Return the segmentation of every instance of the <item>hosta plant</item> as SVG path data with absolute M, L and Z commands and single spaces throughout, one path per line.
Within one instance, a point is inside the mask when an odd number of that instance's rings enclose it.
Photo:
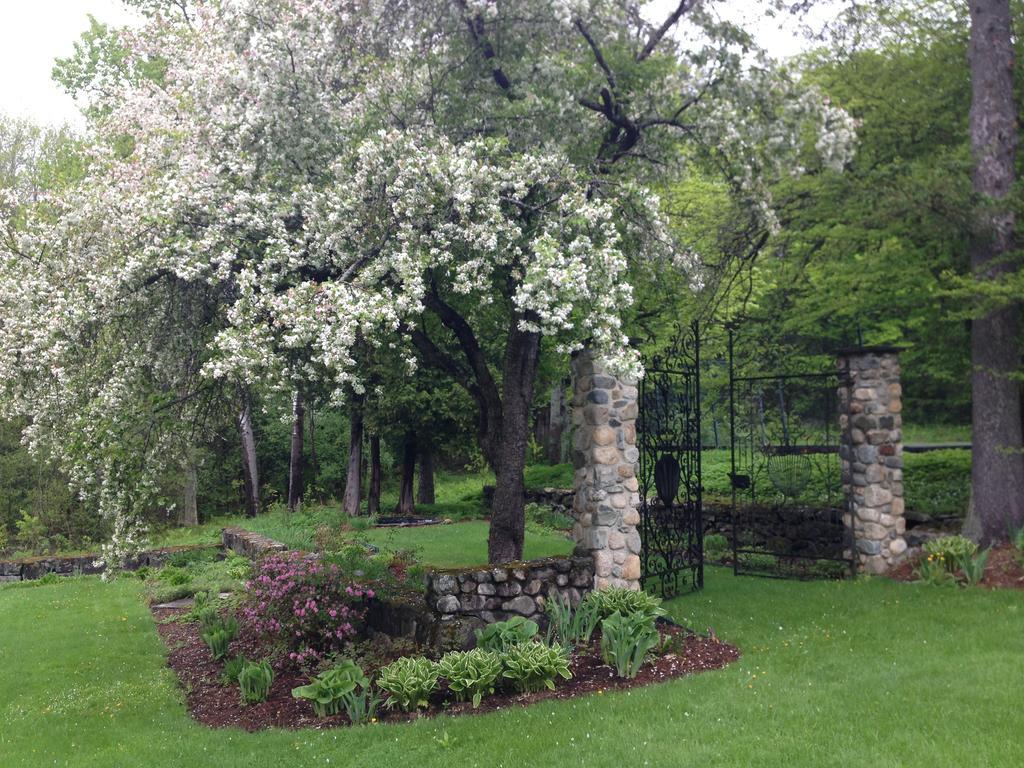
M 348 659 L 344 659 L 337 665 L 319 674 L 309 684 L 292 689 L 292 697 L 310 700 L 314 713 L 319 717 L 325 717 L 337 714 L 345 708 L 346 700 L 355 694 L 369 687 L 370 683 L 359 665 Z
M 963 561 L 974 556 L 977 552 L 977 544 L 964 536 L 956 535 L 929 540 L 923 546 L 925 555 L 942 565 L 948 572 L 953 573 L 959 569 Z
M 549 646 L 536 640 L 528 643 L 512 646 L 503 654 L 504 671 L 503 676 L 511 681 L 520 692 L 535 692 L 547 688 L 553 690 L 555 686 L 555 680 L 559 677 L 570 679 L 572 674 L 569 668 L 569 653 L 560 646 Z
M 615 666 L 618 677 L 634 678 L 642 666 L 648 652 L 658 644 L 659 636 L 653 618 L 640 613 L 636 613 L 625 615 L 615 612 L 601 623 L 601 652 L 605 663 Z
M 514 616 L 505 621 L 493 622 L 475 633 L 477 647 L 489 651 L 505 652 L 512 646 L 526 643 L 532 640 L 539 631 L 538 623 L 520 616 Z
M 273 681 L 273 672 L 267 660 L 260 662 L 246 662 L 239 673 L 238 678 L 242 702 L 248 704 L 265 701 L 269 695 L 269 691 Z
M 642 591 L 636 591 L 615 587 L 603 590 L 596 590 L 588 594 L 584 599 L 583 603 L 594 605 L 600 619 L 605 619 L 617 612 L 624 616 L 638 613 L 651 619 L 664 615 L 665 611 L 661 607 L 661 600 Z
M 430 696 L 437 686 L 439 674 L 438 663 L 423 657 L 403 657 L 378 671 L 377 686 L 388 694 L 387 707 L 397 706 L 406 711 L 413 711 L 419 708 L 428 706 Z
M 494 692 L 496 682 L 502 673 L 503 666 L 501 656 L 496 652 L 476 648 L 469 651 L 455 651 L 444 654 L 439 663 L 439 674 L 448 681 L 448 686 L 462 700 L 469 698 L 474 709 L 478 707 L 483 696 Z

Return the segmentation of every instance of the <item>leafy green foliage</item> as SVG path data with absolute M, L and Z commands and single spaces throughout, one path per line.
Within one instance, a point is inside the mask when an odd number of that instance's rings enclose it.
M 550 646 L 538 641 L 532 641 L 527 643 L 513 645 L 507 648 L 503 655 L 504 671 L 503 676 L 509 679 L 520 692 L 535 692 L 547 688 L 551 690 L 555 689 L 555 680 L 559 677 L 569 680 L 572 676 L 569 666 L 569 653 L 560 646 Z
M 955 535 L 929 540 L 923 546 L 924 553 L 951 573 L 956 572 L 965 558 L 971 558 L 978 550 L 977 544 L 963 536 Z
M 656 618 L 665 614 L 664 610 L 661 606 L 661 600 L 645 592 L 615 587 L 609 589 L 592 591 L 585 597 L 583 602 L 593 604 L 599 618 L 603 620 L 609 617 L 616 612 L 624 616 L 640 615 L 652 621 Z
M 619 677 L 634 678 L 640 670 L 648 652 L 659 643 L 659 635 L 653 617 L 641 612 L 625 615 L 615 612 L 601 622 L 601 650 L 604 661 L 614 666 Z
M 406 711 L 411 711 L 428 705 L 430 696 L 437 686 L 439 671 L 437 663 L 424 657 L 403 657 L 378 671 L 377 686 L 388 693 L 387 707 L 397 706 Z
M 963 574 L 967 586 L 975 586 L 980 582 L 983 577 L 991 549 L 986 549 L 972 556 L 961 556 L 959 563 L 959 567 Z
M 370 682 L 359 665 L 348 659 L 342 659 L 338 664 L 316 676 L 309 684 L 292 689 L 291 695 L 295 698 L 302 698 L 310 701 L 315 714 L 319 717 L 325 717 L 337 714 L 344 709 L 352 707 L 352 699 L 370 686 Z
M 477 648 L 490 651 L 506 652 L 511 647 L 529 642 L 539 633 L 539 625 L 535 622 L 520 616 L 514 616 L 504 621 L 494 622 L 475 632 Z
M 238 683 L 239 675 L 247 662 L 243 656 L 235 656 L 225 662 L 220 678 L 221 683 L 226 686 Z
M 201 634 L 202 639 L 209 648 L 215 660 L 221 660 L 227 657 L 229 644 L 237 636 L 238 630 L 237 621 L 233 616 L 216 622 L 212 622 L 210 628 Z
M 461 699 L 471 698 L 474 709 L 478 707 L 483 696 L 494 692 L 496 682 L 502 673 L 503 667 L 502 659 L 499 653 L 478 648 L 467 651 L 453 651 L 446 654 L 440 659 L 438 667 L 440 675 L 448 681 L 448 686 Z
M 600 619 L 598 602 L 582 600 L 575 610 L 566 596 L 556 592 L 549 596 L 544 606 L 548 619 L 548 639 L 568 648 L 580 643 L 588 643 Z
M 704 547 L 704 556 L 705 562 L 722 563 L 727 557 L 731 556 L 731 547 L 728 540 L 724 535 L 718 534 L 706 534 L 703 539 Z
M 273 672 L 268 661 L 264 660 L 260 662 L 246 662 L 238 674 L 238 682 L 241 694 L 241 699 L 244 704 L 258 703 L 267 700 L 274 677 Z

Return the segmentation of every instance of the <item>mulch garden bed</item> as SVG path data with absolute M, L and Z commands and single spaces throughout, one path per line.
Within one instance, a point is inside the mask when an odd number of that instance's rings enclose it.
M 1016 549 L 1008 545 L 1001 545 L 991 550 L 980 585 L 989 588 L 1009 588 L 1024 589 L 1024 568 L 1018 558 L 1019 554 Z M 902 563 L 890 572 L 890 577 L 902 581 L 915 581 L 920 580 L 915 571 L 921 556 L 917 556 Z
M 189 711 L 196 720 L 211 727 L 239 727 L 252 731 L 271 727 L 290 728 L 326 728 L 348 725 L 344 715 L 316 718 L 309 702 L 291 697 L 291 690 L 308 682 L 310 677 L 282 653 L 270 661 L 275 676 L 268 699 L 260 704 L 241 705 L 238 685 L 223 685 L 220 679 L 223 665 L 215 661 L 201 638 L 198 624 L 171 620 L 188 609 L 153 609 L 159 632 L 168 649 L 169 664 L 178 676 L 186 693 Z M 443 683 L 427 710 L 417 715 L 381 708 L 377 718 L 384 722 L 397 722 L 438 714 L 472 714 L 525 705 L 548 699 L 565 699 L 583 694 L 648 685 L 699 672 L 723 667 L 741 657 L 738 649 L 715 638 L 696 635 L 681 627 L 659 626 L 662 633 L 679 636 L 675 653 L 669 653 L 644 666 L 636 678 L 630 680 L 618 678 L 613 667 L 603 664 L 596 646 L 575 652 L 571 663 L 572 679 L 558 681 L 555 690 L 528 694 L 501 692 L 485 697 L 477 710 L 468 702 L 447 702 Z M 243 625 L 238 637 L 231 644 L 231 653 L 253 659 L 265 658 L 267 649 L 258 636 Z

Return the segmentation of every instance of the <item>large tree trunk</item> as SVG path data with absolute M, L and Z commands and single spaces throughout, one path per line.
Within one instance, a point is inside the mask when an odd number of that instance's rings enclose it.
M 189 458 L 186 462 L 184 468 L 184 479 L 180 520 L 182 526 L 193 527 L 198 525 L 198 513 L 197 496 L 198 484 L 197 469 L 194 461 Z
M 435 498 L 434 450 L 428 446 L 420 449 L 420 471 L 418 480 L 417 501 L 420 504 L 435 504 Z
M 566 415 L 564 392 L 565 388 L 561 382 L 552 387 L 550 396 L 548 440 L 546 447 L 546 453 L 549 463 L 554 464 L 562 463 L 562 444 Z
M 246 516 L 253 517 L 259 514 L 260 509 L 259 486 L 259 476 L 254 432 L 252 422 L 250 398 L 247 393 L 243 397 L 243 403 L 238 422 L 242 454 L 243 472 L 243 484 L 245 507 Z
M 496 475 L 496 481 L 488 543 L 488 557 L 490 563 L 503 563 L 522 559 L 525 526 L 524 501 L 524 474 L 531 404 L 539 359 L 540 341 L 539 334 L 522 331 L 518 327 L 519 318 L 514 316 L 508 340 L 503 368 L 502 397 L 500 428 L 490 459 Z
M 315 432 L 315 409 L 309 408 L 309 439 L 310 451 L 309 476 L 308 481 L 311 488 L 311 494 L 315 495 L 315 491 L 317 479 L 317 464 Z
M 406 435 L 403 445 L 403 454 L 401 472 L 401 481 L 399 493 L 399 500 L 396 509 L 397 515 L 415 515 L 415 508 L 413 495 L 415 467 L 417 454 L 417 449 L 415 440 L 411 435 Z
M 380 500 L 382 472 L 379 435 L 373 434 L 370 438 L 370 471 L 367 504 L 367 514 L 376 516 L 380 510 Z
M 352 396 L 350 412 L 350 436 L 347 475 L 343 501 L 343 511 L 350 515 L 358 515 L 360 510 L 362 470 L 363 403 L 363 396 Z
M 303 445 L 305 412 L 301 390 L 296 389 L 293 400 L 293 425 L 291 439 L 289 467 L 289 477 L 288 510 L 294 512 L 301 502 L 303 491 Z
M 971 326 L 972 388 L 972 507 L 964 530 L 986 546 L 1007 537 L 1010 528 L 1024 525 L 1024 455 L 1021 451 L 1022 441 L 1020 385 L 1011 377 L 1021 369 L 1019 349 L 1020 305 L 1012 302 L 993 309 L 984 307 Z M 1014 247 L 1014 216 L 1007 199 L 1013 187 L 1017 130 L 1016 111 L 1013 98 L 1014 55 L 1009 0 L 972 0 L 970 55 L 972 86 L 970 129 L 974 161 L 973 188 L 981 200 L 970 254 L 972 271 L 978 280 L 995 280 L 1017 266 L 1008 258 Z

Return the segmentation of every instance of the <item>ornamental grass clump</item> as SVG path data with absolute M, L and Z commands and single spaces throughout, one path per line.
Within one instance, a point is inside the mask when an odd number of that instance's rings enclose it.
M 474 709 L 478 707 L 483 697 L 493 693 L 497 682 L 503 671 L 502 656 L 496 652 L 476 648 L 469 651 L 452 651 L 442 656 L 438 666 L 441 677 L 447 680 L 449 689 L 453 691 L 460 700 L 470 699 Z
M 532 641 L 527 643 L 511 646 L 503 655 L 504 672 L 503 676 L 511 681 L 520 692 L 527 693 L 536 692 L 546 688 L 554 691 L 556 678 L 571 679 L 572 675 L 569 666 L 569 653 L 560 646 L 550 646 L 538 641 Z
M 379 669 L 376 685 L 388 694 L 387 704 L 388 708 L 396 706 L 408 712 L 428 706 L 430 696 L 437 687 L 439 672 L 438 664 L 424 657 L 402 657 L 391 664 Z
M 345 643 L 359 633 L 365 613 L 366 601 L 374 596 L 374 591 L 346 581 L 337 565 L 324 562 L 319 556 L 295 552 L 269 554 L 256 565 L 252 579 L 246 583 L 246 596 L 242 610 L 243 615 L 259 632 L 284 640 L 291 649 L 290 658 L 300 663 L 341 649 Z
M 598 602 L 582 600 L 575 610 L 568 599 L 559 593 L 554 593 L 547 600 L 544 607 L 549 620 L 547 634 L 548 643 L 555 642 L 566 648 L 582 643 L 589 643 L 594 630 L 600 619 Z
M 616 668 L 617 676 L 625 678 L 635 678 L 643 664 L 649 651 L 659 643 L 659 633 L 656 628 L 654 619 L 642 613 L 636 613 L 625 615 L 616 612 L 601 622 L 601 651 L 604 662 Z

